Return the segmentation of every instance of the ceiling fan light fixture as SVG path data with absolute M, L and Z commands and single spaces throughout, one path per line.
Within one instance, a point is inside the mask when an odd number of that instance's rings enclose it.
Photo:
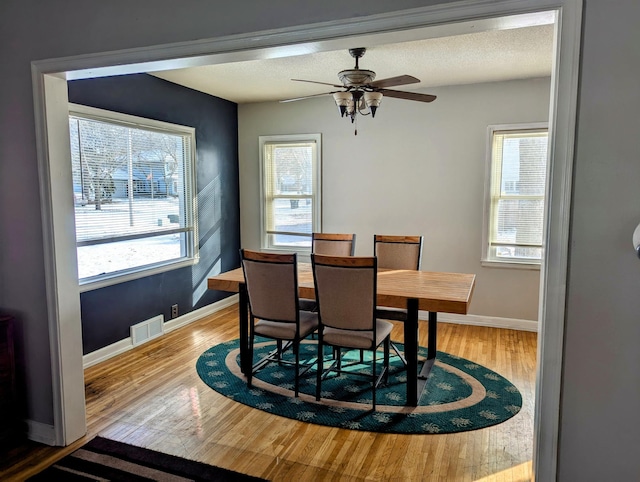
M 383 94 L 379 92 L 364 92 L 364 101 L 366 105 L 370 110 L 372 117 L 375 117 L 375 114 L 383 98 Z
M 355 109 L 355 104 L 353 99 L 349 93 L 350 96 L 347 103 L 346 110 L 347 115 L 352 116 L 354 115 Z
M 333 94 L 334 100 L 339 109 L 342 118 L 347 112 L 347 108 L 350 101 L 352 101 L 352 95 L 348 92 L 337 92 Z
M 298 79 L 291 79 L 300 82 L 307 82 L 331 86 L 335 88 L 345 88 L 343 92 L 328 92 L 320 94 L 314 94 L 280 101 L 287 102 L 331 94 L 339 110 L 341 117 L 348 117 L 356 126 L 354 133 L 357 135 L 357 119 L 358 113 L 362 116 L 370 115 L 374 118 L 383 98 L 383 92 L 390 97 L 422 102 L 432 102 L 437 96 L 404 91 L 394 90 L 387 88 L 399 85 L 416 84 L 421 80 L 409 75 L 401 75 L 383 79 L 373 82 L 377 74 L 373 71 L 359 68 L 359 59 L 366 53 L 366 48 L 349 48 L 349 53 L 355 60 L 355 68 L 339 71 L 338 76 L 343 85 L 317 81 Z

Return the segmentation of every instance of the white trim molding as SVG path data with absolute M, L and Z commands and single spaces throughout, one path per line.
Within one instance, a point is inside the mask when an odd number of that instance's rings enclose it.
M 238 303 L 239 299 L 239 295 L 235 294 L 216 302 L 185 314 L 177 318 L 170 320 L 165 323 L 165 334 L 179 328 L 187 325 L 204 317 L 211 315 L 228 307 Z
M 488 327 L 494 328 L 509 329 L 521 331 L 538 332 L 539 323 L 538 321 L 518 319 L 497 317 L 478 315 L 460 315 L 454 314 L 442 313 L 438 315 L 438 322 Z M 419 312 L 419 320 L 428 320 L 428 312 Z
M 52 446 L 56 445 L 56 435 L 55 426 L 38 422 L 31 420 L 26 420 L 27 428 L 27 436 L 29 440 Z
M 67 445 L 83 436 L 86 432 L 84 377 L 79 360 L 82 355 L 82 334 L 80 312 L 80 299 L 77 280 L 77 259 L 75 249 L 75 236 L 74 217 L 68 215 L 68 202 L 72 188 L 71 169 L 58 168 L 62 158 L 69 159 L 68 98 L 66 81 L 58 75 L 45 75 L 32 63 L 32 74 L 41 208 L 49 332 L 52 379 L 54 438 L 52 445 Z

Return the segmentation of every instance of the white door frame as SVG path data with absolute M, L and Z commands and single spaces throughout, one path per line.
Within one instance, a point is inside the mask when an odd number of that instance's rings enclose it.
M 309 52 L 315 49 L 344 48 L 345 39 L 371 39 L 383 32 L 393 32 L 399 40 L 404 32 L 415 33 L 416 29 L 438 30 L 448 26 L 468 32 L 480 22 L 495 22 L 494 28 L 501 28 L 505 16 L 552 10 L 557 14 L 554 65 L 551 82 L 550 123 L 550 168 L 544 260 L 541 275 L 540 319 L 534 436 L 534 475 L 539 480 L 555 480 L 556 476 L 567 269 L 579 58 L 582 12 L 582 0 L 467 0 L 360 18 L 169 45 L 33 62 L 32 71 L 44 240 L 45 268 L 51 351 L 54 415 L 54 445 L 68 445 L 86 432 L 79 294 L 76 269 L 71 173 L 65 166 L 70 154 L 67 136 L 61 119 L 66 116 L 66 80 L 117 74 L 143 72 L 169 68 L 178 68 L 269 56 Z

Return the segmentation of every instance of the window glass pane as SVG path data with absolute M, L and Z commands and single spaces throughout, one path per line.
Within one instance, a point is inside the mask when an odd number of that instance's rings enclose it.
M 269 234 L 269 240 L 270 246 L 286 248 L 286 247 L 293 248 L 311 248 L 311 238 L 307 236 L 297 236 L 293 234 Z
M 75 207 L 76 223 L 76 237 L 78 242 L 109 239 L 122 236 L 165 231 L 173 229 L 180 225 L 180 208 L 178 199 L 170 197 L 152 199 L 134 196 L 130 203 L 126 198 L 114 198 L 108 201 L 104 200 L 99 210 L 92 204 L 81 203 Z
M 498 203 L 496 216 L 497 218 L 497 231 L 494 240 L 497 243 L 524 244 L 536 245 L 540 246 L 542 242 L 542 233 L 544 210 L 544 200 L 539 200 L 500 199 Z
M 78 270 L 80 280 L 194 256 L 195 250 L 193 243 L 195 221 L 191 201 L 193 162 L 191 151 L 192 135 L 177 129 L 173 132 L 159 128 L 149 121 L 149 127 L 142 125 L 147 119 L 140 119 L 140 125 L 133 126 L 117 121 L 118 114 L 112 112 L 114 119 L 86 117 L 73 113 L 69 120 L 71 148 L 71 160 L 75 206 L 76 235 L 78 246 Z
M 301 135 L 289 135 L 261 137 L 261 166 L 263 193 L 262 203 L 264 248 L 291 248 L 308 250 L 311 245 L 311 234 L 315 231 L 319 231 L 320 207 L 318 187 L 320 136 L 311 134 L 309 137 Z
M 155 263 L 164 262 L 168 260 L 176 260 L 182 257 L 183 234 L 174 234 L 95 245 L 91 245 L 78 247 L 78 266 L 80 279 L 88 278 L 104 274 L 136 268 Z
M 515 135 L 504 135 L 502 150 L 502 164 L 501 191 L 502 195 L 511 194 L 543 196 L 545 192 L 546 176 L 546 164 L 547 136 L 530 136 L 525 137 L 521 134 Z
M 291 232 L 312 234 L 312 198 L 279 198 L 274 201 L 274 231 Z
M 488 260 L 517 261 L 532 261 L 537 262 L 541 259 L 542 249 L 547 168 L 547 154 L 548 134 L 546 129 L 517 129 L 492 131 L 491 144 L 492 148 L 490 162 L 491 173 L 489 190 L 490 194 L 487 256 Z
M 498 246 L 496 249 L 496 258 L 504 258 L 505 261 L 509 261 L 509 258 L 513 259 L 516 258 L 524 259 L 528 259 L 532 261 L 541 259 L 542 252 L 541 248 L 534 248 L 530 247 L 526 248 L 522 247 L 506 246 Z
M 273 151 L 273 159 L 275 170 L 275 176 L 273 180 L 277 182 L 276 191 L 279 194 L 304 194 L 308 195 L 312 194 L 312 169 L 313 147 L 309 145 L 285 145 L 281 146 L 276 146 Z

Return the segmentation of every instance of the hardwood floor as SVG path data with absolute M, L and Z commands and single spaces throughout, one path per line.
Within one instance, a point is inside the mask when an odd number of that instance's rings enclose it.
M 88 435 L 68 447 L 58 448 L 31 443 L 13 449 L 0 462 L 0 480 L 23 480 L 71 452 L 96 435 L 228 468 L 275 481 L 531 481 L 531 472 L 537 337 L 535 333 L 443 323 L 438 324 L 438 349 L 475 361 L 503 375 L 516 385 L 523 395 L 523 408 L 515 417 L 499 425 L 475 431 L 441 435 L 413 435 L 379 434 L 318 426 L 267 414 L 232 401 L 212 390 L 201 381 L 195 370 L 196 359 L 210 346 L 237 337 L 237 306 L 221 311 L 85 370 Z M 420 322 L 420 344 L 426 347 L 427 323 Z M 391 338 L 402 341 L 402 326 L 397 325 Z

